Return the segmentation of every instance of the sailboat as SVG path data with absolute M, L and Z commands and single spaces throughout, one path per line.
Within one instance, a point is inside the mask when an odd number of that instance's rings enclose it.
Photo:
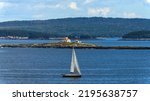
M 76 55 L 74 48 L 72 50 L 72 58 L 71 62 L 70 73 L 68 74 L 63 74 L 63 77 L 81 77 L 81 74 L 79 66 Z

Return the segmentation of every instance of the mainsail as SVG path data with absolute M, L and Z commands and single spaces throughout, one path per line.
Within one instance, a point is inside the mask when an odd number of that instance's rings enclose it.
M 76 55 L 74 48 L 73 47 L 72 54 L 71 67 L 70 72 L 77 74 L 80 74 L 81 75 L 80 69 L 78 63 Z

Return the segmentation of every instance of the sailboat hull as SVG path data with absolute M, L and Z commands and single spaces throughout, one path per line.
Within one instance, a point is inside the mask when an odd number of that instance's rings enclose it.
M 79 74 L 63 74 L 63 77 L 81 77 L 81 75 Z

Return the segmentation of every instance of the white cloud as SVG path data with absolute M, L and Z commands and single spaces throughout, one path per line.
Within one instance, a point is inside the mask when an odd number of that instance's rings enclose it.
M 150 0 L 146 0 L 146 2 L 150 4 Z
M 36 3 L 33 7 L 33 8 L 40 9 L 55 8 L 62 8 L 64 7 L 60 4 L 54 4 L 54 5 L 42 3 L 38 3 L 37 5 Z
M 126 12 L 124 13 L 123 14 L 124 18 L 140 18 L 140 16 L 133 12 L 128 13 Z
M 95 16 L 107 16 L 111 11 L 111 9 L 107 7 L 103 7 L 105 8 L 92 8 L 88 9 L 88 15 Z
M 0 2 L 0 9 L 6 8 L 6 7 L 10 6 L 10 3 L 4 2 Z
M 85 0 L 84 4 L 88 4 L 94 2 L 96 0 Z
M 76 2 L 72 2 L 69 4 L 69 8 L 75 10 L 79 10 L 79 9 Z
M 56 8 L 60 8 L 63 7 L 59 4 L 56 4 L 55 7 Z

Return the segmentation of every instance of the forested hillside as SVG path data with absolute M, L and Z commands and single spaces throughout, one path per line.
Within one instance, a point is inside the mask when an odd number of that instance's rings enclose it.
M 136 32 L 131 32 L 127 34 L 126 34 L 122 37 L 125 39 L 150 39 L 150 31 L 134 31 Z
M 94 17 L 90 18 L 70 18 L 58 19 L 44 20 L 24 21 L 17 21 L 1 22 L 0 25 L 0 36 L 14 35 L 21 36 L 27 36 L 30 38 L 40 38 L 59 37 L 67 36 L 72 37 L 88 38 L 101 37 L 122 37 L 123 35 L 133 31 L 146 30 L 150 30 L 150 20 L 148 19 L 133 19 L 113 18 L 105 18 L 97 17 Z

